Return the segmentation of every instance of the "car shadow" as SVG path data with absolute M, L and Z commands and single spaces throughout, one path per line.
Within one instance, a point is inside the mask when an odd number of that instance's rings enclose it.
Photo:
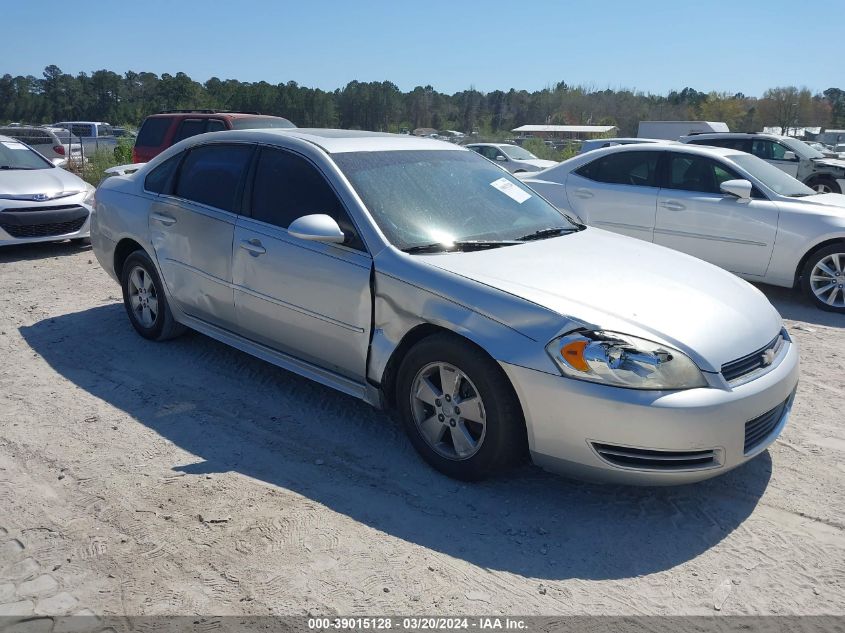
M 21 261 L 45 259 L 52 257 L 62 257 L 74 255 L 84 251 L 91 251 L 91 244 L 81 244 L 66 240 L 61 242 L 45 242 L 25 244 L 16 244 L 0 247 L 0 264 Z
M 736 530 L 753 511 L 771 479 L 771 463 L 768 453 L 721 477 L 694 485 L 663 488 L 642 488 L 591 484 L 553 476 L 528 465 L 491 480 L 471 485 L 453 481 L 432 470 L 416 456 L 399 427 L 389 416 L 359 401 L 282 370 L 194 332 L 168 343 L 150 343 L 131 330 L 121 304 L 111 304 L 44 320 L 19 330 L 29 345 L 60 375 L 198 458 L 197 464 L 172 463 L 171 468 L 188 476 L 233 472 L 297 493 L 386 534 L 482 567 L 542 579 L 618 579 L 659 572 L 694 559 Z
M 799 290 L 761 284 L 755 284 L 766 296 L 784 318 L 789 320 L 800 321 L 828 327 L 845 327 L 845 315 L 822 310 L 810 303 Z

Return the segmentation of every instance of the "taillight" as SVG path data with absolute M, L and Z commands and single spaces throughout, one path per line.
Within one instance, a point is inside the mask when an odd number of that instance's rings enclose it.
M 65 155 L 65 149 L 64 145 L 55 145 L 57 146 L 53 146 L 53 151 L 58 154 L 61 155 Z
M 141 162 L 138 157 L 137 151 L 135 147 L 133 147 L 132 150 L 132 162 L 135 163 Z

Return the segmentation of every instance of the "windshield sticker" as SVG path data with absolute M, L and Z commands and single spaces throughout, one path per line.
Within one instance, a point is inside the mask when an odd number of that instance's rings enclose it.
M 27 150 L 27 147 L 21 143 L 17 142 L 11 142 L 1 141 L 2 145 L 9 149 L 16 150 Z
M 531 198 L 531 194 L 526 192 L 505 178 L 501 178 L 490 183 L 492 187 L 497 189 L 520 204 Z

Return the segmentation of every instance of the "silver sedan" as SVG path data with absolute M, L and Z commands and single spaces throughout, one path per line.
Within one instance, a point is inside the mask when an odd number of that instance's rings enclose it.
M 787 423 L 798 376 L 798 353 L 777 312 L 758 290 L 733 275 L 692 257 L 577 223 L 487 160 L 466 149 L 433 140 L 364 132 L 297 129 L 222 132 L 185 139 L 133 173 L 111 177 L 99 187 L 91 239 L 99 262 L 121 285 L 128 319 L 141 336 L 154 340 L 171 339 L 188 327 L 378 407 L 395 409 L 420 455 L 441 472 L 462 479 L 478 479 L 528 457 L 545 468 L 589 478 L 644 484 L 672 484 L 701 480 L 734 468 L 766 450 Z

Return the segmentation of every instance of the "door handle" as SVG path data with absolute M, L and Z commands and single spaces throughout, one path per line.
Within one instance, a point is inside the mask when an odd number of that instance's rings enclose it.
M 150 218 L 155 220 L 166 226 L 172 225 L 176 223 L 176 219 L 168 215 L 155 212 L 152 212 Z
M 678 211 L 686 209 L 686 206 L 678 202 L 674 201 L 667 201 L 662 203 L 661 202 L 661 206 L 669 210 Z
M 585 199 L 593 198 L 595 194 L 591 190 L 584 188 L 579 188 L 575 190 L 575 195 L 580 198 Z
M 260 241 L 256 239 L 251 240 L 244 240 L 240 242 L 240 247 L 249 252 L 252 256 L 256 257 L 266 253 L 266 249 L 262 245 Z

